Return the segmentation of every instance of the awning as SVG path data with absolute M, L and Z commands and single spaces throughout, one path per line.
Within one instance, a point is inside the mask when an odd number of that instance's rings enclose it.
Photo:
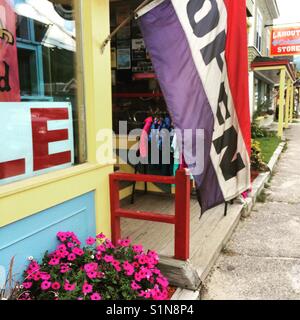
M 266 82 L 274 85 L 279 84 L 280 80 L 280 70 L 284 68 L 292 82 L 296 81 L 295 72 L 292 65 L 289 60 L 285 59 L 280 59 L 265 57 L 256 57 L 254 61 L 251 64 L 251 68 L 257 76 Z

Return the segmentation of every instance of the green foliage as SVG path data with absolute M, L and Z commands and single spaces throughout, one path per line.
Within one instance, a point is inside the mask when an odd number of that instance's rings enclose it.
M 258 141 L 252 140 L 251 149 L 251 169 L 253 170 L 260 171 L 265 165 L 263 160 L 262 153 L 261 149 L 260 144 Z

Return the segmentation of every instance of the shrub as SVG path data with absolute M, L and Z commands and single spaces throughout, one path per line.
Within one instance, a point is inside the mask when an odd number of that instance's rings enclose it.
M 41 264 L 33 260 L 24 274 L 23 290 L 18 299 L 25 300 L 132 300 L 138 299 L 166 300 L 168 296 L 168 281 L 157 268 L 159 259 L 157 253 L 153 251 L 144 252 L 142 246 L 136 245 L 131 245 L 129 239 L 119 241 L 116 247 L 102 233 L 95 238 L 91 237 L 86 240 L 87 246 L 82 248 L 80 242 L 73 232 L 58 232 L 57 237 L 60 242 L 55 251 L 50 253 L 46 252 Z
M 251 149 L 251 169 L 256 170 L 258 171 L 262 169 L 265 165 L 263 161 L 262 154 L 260 146 L 260 144 L 258 141 L 252 140 Z

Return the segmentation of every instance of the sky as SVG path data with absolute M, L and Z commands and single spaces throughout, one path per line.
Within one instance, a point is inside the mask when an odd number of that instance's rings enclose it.
M 280 12 L 280 16 L 279 19 L 274 20 L 274 24 L 291 23 L 298 22 L 300 25 L 300 0 L 277 0 L 278 7 Z

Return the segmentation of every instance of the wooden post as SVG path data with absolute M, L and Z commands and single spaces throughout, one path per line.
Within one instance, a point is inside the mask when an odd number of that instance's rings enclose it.
M 290 100 L 291 98 L 290 103 L 290 120 L 291 124 L 293 122 L 294 108 L 294 86 L 292 81 L 291 86 L 291 95 Z
M 181 260 L 185 260 L 189 259 L 190 232 L 190 176 L 185 169 L 181 169 L 177 171 L 176 178 L 175 209 L 175 217 L 176 221 L 175 226 L 175 259 Z
M 285 111 L 285 129 L 288 129 L 289 127 L 290 108 L 290 103 L 291 87 L 290 89 L 291 84 L 291 80 L 289 78 L 288 80 L 286 92 L 286 96 Z
M 116 211 L 120 209 L 119 188 L 119 181 L 115 179 L 114 178 L 114 174 L 111 174 L 109 178 L 110 180 L 110 194 L 111 214 L 111 238 L 114 245 L 116 245 L 118 240 L 121 238 L 121 232 L 120 217 L 116 215 Z
M 280 72 L 280 78 L 279 97 L 279 104 L 278 123 L 278 137 L 282 138 L 283 136 L 283 130 L 284 112 L 284 100 L 285 86 L 285 82 L 286 72 L 285 68 L 282 68 Z

